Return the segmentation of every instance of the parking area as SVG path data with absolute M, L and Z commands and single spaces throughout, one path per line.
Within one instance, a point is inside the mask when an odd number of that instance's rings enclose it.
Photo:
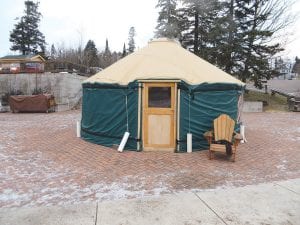
M 70 204 L 77 203 L 139 197 L 192 190 L 211 189 L 233 186 L 238 186 L 290 179 L 300 177 L 300 113 L 248 113 L 243 115 L 243 119 L 246 126 L 246 135 L 248 143 L 239 145 L 236 162 L 232 163 L 221 157 L 211 161 L 207 158 L 207 151 L 194 152 L 190 154 L 184 153 L 149 152 L 134 152 L 126 151 L 120 154 L 116 150 L 89 143 L 76 137 L 76 121 L 80 119 L 80 110 L 45 114 L 18 114 L 4 113 L 0 114 L 0 207 L 11 207 Z

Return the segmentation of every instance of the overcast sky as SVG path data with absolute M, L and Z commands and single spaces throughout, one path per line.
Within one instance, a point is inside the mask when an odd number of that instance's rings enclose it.
M 127 44 L 128 40 L 128 33 L 131 26 L 135 27 L 137 35 L 135 39 L 138 47 L 142 47 L 147 44 L 148 40 L 153 37 L 153 32 L 155 28 L 157 17 L 156 0 L 85 0 L 81 1 L 71 0 L 40 0 L 39 10 L 43 15 L 40 25 L 40 29 L 44 34 L 49 48 L 52 43 L 59 44 L 64 43 L 65 47 L 72 46 L 78 46 L 82 37 L 83 45 L 90 39 L 94 40 L 98 48 L 104 48 L 106 39 L 108 37 L 110 49 L 117 51 L 122 51 L 124 42 Z M 0 38 L 0 56 L 10 53 L 9 33 L 14 27 L 16 17 L 23 15 L 24 7 L 24 0 L 0 0 L 0 25 L 1 29 Z
M 52 44 L 76 47 L 82 39 L 83 46 L 86 44 L 87 40 L 92 39 L 99 50 L 103 49 L 105 44 L 105 39 L 108 38 L 111 50 L 116 51 L 122 51 L 124 41 L 127 45 L 128 32 L 131 25 L 136 28 L 137 35 L 135 39 L 138 47 L 143 47 L 153 37 L 157 19 L 158 11 L 155 7 L 157 0 L 83 0 L 79 1 L 73 0 L 40 0 L 40 5 L 39 10 L 43 16 L 41 20 L 40 29 L 44 34 L 49 48 Z M 11 44 L 9 41 L 9 33 L 14 27 L 16 17 L 23 15 L 24 7 L 24 0 L 0 0 L 0 56 L 14 53 L 9 50 Z M 289 33 L 294 33 L 290 37 L 284 54 L 293 58 L 297 55 L 300 56 L 300 20 L 292 27 L 289 29 Z M 294 5 L 293 10 L 300 13 L 300 0 Z

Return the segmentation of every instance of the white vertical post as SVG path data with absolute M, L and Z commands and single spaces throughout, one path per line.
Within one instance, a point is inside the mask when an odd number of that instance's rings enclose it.
M 139 151 L 141 147 L 140 144 L 141 143 L 140 138 L 140 130 L 141 120 L 141 116 L 142 98 L 141 100 L 142 96 L 142 92 L 141 90 L 142 86 L 141 85 L 143 84 L 139 83 L 138 86 L 138 122 L 137 137 L 140 140 L 137 143 L 137 150 Z
M 126 144 L 130 134 L 129 132 L 125 132 L 121 142 L 118 148 L 119 153 L 120 152 L 123 152 L 123 150 Z
M 177 140 L 181 139 L 180 138 L 180 93 L 181 95 L 180 89 L 178 89 L 177 94 L 177 116 L 176 114 L 177 122 L 177 130 L 176 128 L 177 134 Z M 177 151 L 181 150 L 180 149 L 180 142 L 178 142 L 177 147 Z
M 192 134 L 191 133 L 187 133 L 187 152 L 190 153 L 192 152 Z
M 240 125 L 240 132 L 243 139 L 242 138 L 241 143 L 246 143 L 247 141 L 245 137 L 245 126 L 244 125 Z
M 76 124 L 76 131 L 77 137 L 81 138 L 79 137 L 81 137 L 80 132 L 80 121 L 77 121 Z

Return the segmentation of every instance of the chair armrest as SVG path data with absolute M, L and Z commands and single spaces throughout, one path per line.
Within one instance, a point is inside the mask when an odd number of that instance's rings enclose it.
M 242 135 L 238 133 L 237 132 L 234 136 L 235 141 L 236 140 L 240 140 L 239 141 L 243 139 Z
M 206 138 L 212 138 L 213 136 L 213 131 L 207 131 L 202 135 Z

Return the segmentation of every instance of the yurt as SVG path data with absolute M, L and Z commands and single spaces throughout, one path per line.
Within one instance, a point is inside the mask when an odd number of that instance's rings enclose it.
M 183 48 L 175 41 L 163 38 L 150 41 L 147 46 L 125 57 L 107 68 L 84 81 L 83 86 L 82 114 L 81 127 L 81 137 L 90 142 L 109 147 L 120 144 L 125 132 L 130 133 L 124 149 L 139 151 L 171 151 L 184 152 L 187 148 L 187 133 L 192 134 L 192 151 L 207 149 L 208 145 L 203 136 L 204 132 L 212 128 L 212 121 L 221 114 L 226 113 L 237 122 L 236 129 L 238 129 L 239 108 L 239 104 L 245 84 L 237 79 Z

